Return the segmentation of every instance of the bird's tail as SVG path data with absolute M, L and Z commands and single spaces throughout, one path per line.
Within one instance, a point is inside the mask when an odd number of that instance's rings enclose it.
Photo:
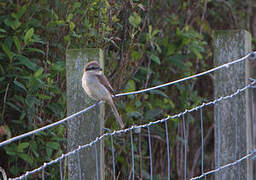
M 111 107 L 117 121 L 121 129 L 123 129 L 125 127 L 121 117 L 118 112 L 116 106 L 115 107 L 114 103 L 112 99 Z

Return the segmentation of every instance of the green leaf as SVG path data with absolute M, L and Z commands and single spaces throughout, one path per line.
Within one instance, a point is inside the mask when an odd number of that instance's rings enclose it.
M 161 64 L 159 57 L 153 54 L 151 56 L 151 61 L 152 59 L 155 63 L 160 64 Z
M 37 94 L 38 98 L 46 100 L 49 100 L 53 97 L 49 96 L 48 96 L 44 94 L 38 94 L 38 96 Z
M 191 51 L 195 54 L 197 58 L 202 59 L 203 58 L 201 53 L 195 48 L 191 48 Z
M 5 77 L 0 77 L 0 82 L 5 80 Z
M 143 5 L 144 4 L 139 3 L 138 6 L 140 8 L 144 11 L 145 11 L 145 9 Z
M 19 40 L 17 36 L 14 36 L 13 39 L 17 49 L 20 54 L 21 49 L 21 45 Z
M 154 109 L 147 111 L 145 114 L 145 119 L 148 120 L 152 120 L 150 121 L 154 120 L 157 116 L 161 114 L 162 110 L 160 109 Z
M 26 46 L 28 42 L 30 42 L 32 37 L 34 33 L 34 29 L 32 28 L 30 28 L 26 33 L 24 37 L 24 42 Z
M 41 39 L 39 35 L 34 34 L 33 37 L 33 39 L 31 40 L 33 43 L 37 43 L 45 45 L 47 43 Z
M 154 72 L 150 69 L 152 68 L 146 67 L 140 67 L 140 72 L 145 76 L 148 74 L 146 73 L 150 73 L 150 74 Z
M 135 51 L 134 49 L 131 53 L 131 58 L 134 60 L 140 60 L 138 59 L 142 58 L 143 55 L 141 51 Z
M 18 55 L 17 58 L 19 61 L 19 63 L 34 71 L 36 70 L 37 65 L 29 60 L 27 57 L 20 55 Z
M 20 7 L 20 9 L 16 15 L 16 16 L 19 20 L 24 14 L 27 8 L 25 4 L 21 9 Z
M 12 145 L 10 146 L 4 147 L 5 150 L 8 155 L 12 156 L 16 155 L 16 150 L 15 152 L 16 148 L 16 145 Z
M 151 94 L 155 94 L 160 95 L 166 98 L 168 98 L 168 95 L 163 92 L 164 91 L 158 90 L 154 90 L 150 91 Z
M 30 76 L 30 79 L 29 79 L 27 87 L 28 87 L 30 92 L 33 93 L 37 93 L 35 92 L 39 90 L 37 89 L 40 89 L 44 84 L 43 80 L 42 82 L 41 79 L 38 79 L 33 76 Z
M 24 122 L 22 120 L 25 118 L 26 114 L 27 113 L 23 111 L 20 116 L 19 118 L 20 122 Z
M 19 152 L 23 152 L 25 148 L 26 149 L 29 145 L 29 143 L 27 142 L 26 142 L 19 144 L 17 147 L 17 151 Z
M 17 155 L 22 159 L 27 162 L 31 165 L 33 164 L 33 160 L 32 157 L 25 153 L 18 153 Z
M 64 35 L 64 41 L 66 42 L 70 42 L 70 35 L 66 35 L 65 37 Z
M 137 27 L 141 22 L 141 17 L 135 12 L 129 17 L 129 21 L 132 26 Z
M 127 113 L 127 116 L 130 118 L 134 118 L 132 117 L 137 118 L 142 118 L 143 116 L 140 112 L 135 111 Z
M 134 91 L 135 89 L 135 84 L 134 80 L 129 80 L 126 85 L 125 90 L 125 92 Z
M 35 157 L 39 158 L 38 150 L 37 145 L 37 143 L 33 141 L 33 142 L 30 143 L 30 149 L 33 153 L 35 156 Z
M 45 55 L 45 52 L 40 49 L 36 48 L 26 48 L 28 51 L 33 52 L 37 52 L 43 55 Z
M 0 63 L 0 72 L 3 74 L 5 74 L 5 72 L 3 67 Z
M 14 53 L 10 51 L 10 49 L 6 46 L 3 44 L 2 43 L 2 48 L 3 50 L 10 60 L 11 62 L 12 60 L 12 59 L 14 55 Z
M 18 20 L 17 18 L 14 20 L 10 18 L 8 18 L 4 20 L 4 23 L 8 26 L 12 28 L 14 30 L 18 28 L 21 24 Z
M 55 142 L 50 142 L 46 143 L 46 146 L 51 148 L 57 150 L 60 148 L 59 143 Z
M 136 100 L 135 105 L 138 109 L 139 106 L 140 108 L 142 104 L 140 100 Z
M 64 116 L 63 115 L 63 110 L 61 106 L 57 103 L 50 103 L 47 107 L 48 110 L 52 112 L 55 116 L 60 117 Z
M 25 86 L 21 83 L 15 80 L 14 83 L 15 85 L 22 89 L 26 92 L 27 92 L 27 90 Z
M 12 103 L 10 102 L 6 102 L 6 104 L 15 110 L 19 112 L 21 112 L 20 108 Z
M 65 62 L 63 61 L 58 61 L 54 63 L 52 67 L 53 72 L 54 71 L 61 72 L 65 70 Z
M 152 32 L 152 25 L 149 25 L 149 33 L 151 36 Z
M 22 103 L 23 105 L 24 101 L 24 97 L 18 95 L 14 95 L 15 100 L 16 100 Z
M 41 67 L 34 73 L 34 77 L 39 79 L 43 72 L 43 68 Z
M 81 3 L 79 2 L 75 2 L 72 7 L 72 9 L 73 11 L 81 6 Z
M 172 55 L 175 51 L 177 47 L 176 46 L 174 43 L 173 43 L 168 46 L 167 55 L 166 53 L 167 56 Z
M 57 25 L 65 25 L 65 21 L 63 20 L 59 20 L 55 21 Z
M 155 29 L 152 34 L 152 38 L 153 37 L 160 32 L 158 29 Z
M 69 25 L 70 26 L 70 30 L 73 31 L 75 27 L 75 24 L 71 21 Z
M 187 57 L 186 55 L 182 55 L 176 54 L 178 55 L 174 55 L 167 58 L 167 62 L 168 62 L 181 69 L 184 70 L 185 66 L 184 61 Z
M 50 160 L 50 158 L 52 155 L 53 149 L 49 148 L 47 148 L 46 151 L 48 157 Z
M 20 170 L 17 166 L 14 166 L 10 167 L 10 170 L 11 174 L 16 174 L 20 172 Z
M 73 14 L 71 12 L 67 17 L 66 21 L 69 22 L 70 22 L 73 17 Z
M 0 33 L 6 33 L 6 30 L 1 28 L 0 29 Z

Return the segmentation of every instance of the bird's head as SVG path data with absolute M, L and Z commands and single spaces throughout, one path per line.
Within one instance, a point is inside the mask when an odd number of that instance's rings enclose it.
M 99 63 L 96 61 L 92 61 L 88 63 L 87 63 L 84 68 L 84 72 L 88 72 L 90 71 L 93 72 L 91 71 L 97 72 L 101 72 L 102 70 L 102 68 L 101 68 Z

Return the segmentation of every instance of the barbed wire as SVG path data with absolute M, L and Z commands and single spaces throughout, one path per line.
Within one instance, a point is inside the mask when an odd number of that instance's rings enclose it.
M 200 73 L 190 76 L 174 81 L 170 82 L 160 85 L 149 88 L 144 89 L 136 91 L 129 92 L 117 94 L 116 93 L 115 97 L 130 95 L 134 95 L 140 93 L 151 91 L 156 89 L 172 85 L 188 80 L 205 75 L 223 68 L 228 68 L 229 66 L 243 61 L 249 57 L 256 59 L 256 51 L 252 51 L 243 57 L 235 60 L 216 67 Z M 0 142 L 0 147 L 1 147 L 15 141 L 22 139 L 26 137 L 40 132 L 50 128 L 61 124 L 85 112 L 86 112 L 95 107 L 97 103 L 96 103 L 84 109 L 65 118 L 56 122 L 45 126 L 26 133 L 19 135 L 9 139 L 2 142 Z M 102 101 L 98 102 L 98 103 L 102 103 Z
M 80 146 L 76 149 L 65 154 L 57 158 L 56 159 L 44 164 L 38 168 L 31 171 L 28 171 L 24 174 L 18 177 L 11 179 L 12 180 L 17 180 L 22 179 L 28 176 L 29 175 L 36 173 L 51 165 L 56 163 L 60 161 L 64 158 L 76 153 L 77 153 L 82 149 L 84 149 L 88 147 L 91 147 L 101 140 L 109 136 L 111 136 L 118 135 L 123 133 L 132 132 L 132 130 L 149 127 L 155 124 L 163 123 L 170 119 L 172 119 L 184 117 L 185 114 L 202 109 L 206 106 L 213 105 L 221 101 L 229 99 L 243 92 L 247 89 L 251 87 L 256 84 L 256 79 L 252 79 L 250 78 L 251 83 L 250 83 L 242 88 L 238 89 L 233 94 L 225 96 L 222 96 L 212 101 L 206 102 L 208 103 L 203 103 L 200 105 L 196 107 L 190 109 L 186 109 L 186 110 L 178 114 L 172 116 L 168 116 L 165 118 L 155 121 L 150 122 L 142 125 L 134 125 L 129 128 L 119 130 L 107 133 L 104 134 L 98 137 L 94 140 L 87 144 Z M 222 169 L 227 166 L 228 167 L 227 165 L 220 167 L 216 170 L 212 170 L 213 172 L 218 171 Z M 207 173 L 210 175 L 211 171 Z M 239 160 L 237 161 L 241 161 L 243 160 Z M 132 138 L 132 133 L 131 135 Z M 251 156 L 250 154 L 249 157 Z

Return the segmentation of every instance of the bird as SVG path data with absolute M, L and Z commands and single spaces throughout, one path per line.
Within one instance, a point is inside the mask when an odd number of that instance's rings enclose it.
M 125 127 L 121 117 L 118 112 L 113 100 L 112 95 L 115 95 L 114 91 L 108 80 L 104 75 L 102 71 L 102 69 L 100 65 L 97 61 L 90 61 L 84 66 L 82 80 L 82 86 L 87 95 L 91 98 L 97 101 L 101 100 L 108 103 L 111 107 L 111 108 L 120 127 L 122 129 Z

